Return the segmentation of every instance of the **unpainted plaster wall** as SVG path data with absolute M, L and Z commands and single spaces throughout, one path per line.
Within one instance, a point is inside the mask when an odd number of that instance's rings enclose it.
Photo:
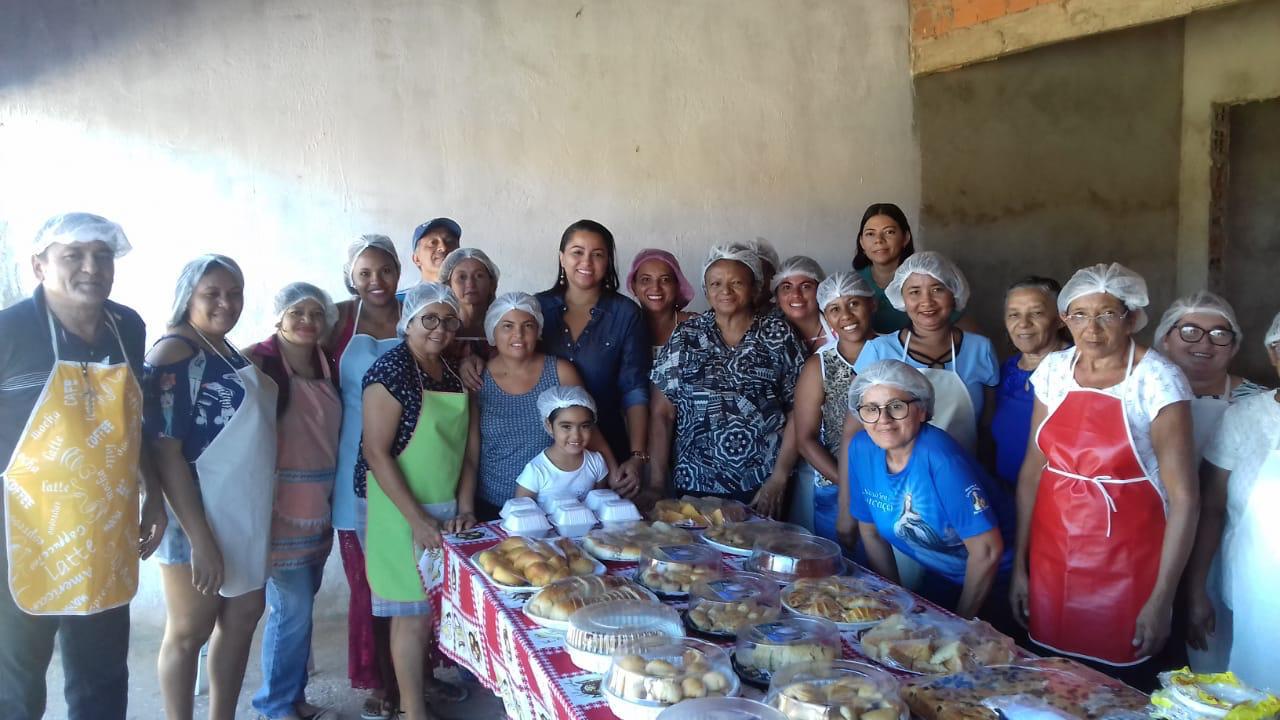
M 138 308 L 158 338 L 180 264 L 211 249 L 236 257 L 247 270 L 247 308 L 234 339 L 247 344 L 270 331 L 270 296 L 287 281 L 308 280 L 339 293 L 344 246 L 359 233 L 383 232 L 399 242 L 407 264 L 409 234 L 417 222 L 443 213 L 461 221 L 465 244 L 486 248 L 502 269 L 502 290 L 542 290 L 554 280 L 555 248 L 564 226 L 584 216 L 601 220 L 619 237 L 622 271 L 637 249 L 655 244 L 673 250 L 694 279 L 710 244 L 766 236 L 785 254 L 809 253 L 831 268 L 847 268 L 860 211 L 872 201 L 897 201 L 914 218 L 919 206 L 919 152 L 913 134 L 906 3 L 880 0 L 644 0 L 270 0 L 5 0 L 0 7 L 0 222 L 9 224 L 0 251 L 0 299 L 11 301 L 30 285 L 24 246 L 44 216 L 71 208 L 99 212 L 123 223 L 136 249 L 119 263 L 114 298 Z M 159 613 L 153 586 L 137 607 L 148 619 Z
M 1088 38 L 954 71 L 916 78 L 916 111 L 923 161 L 921 238 L 929 248 L 944 251 L 960 264 L 976 288 L 971 303 L 981 325 L 997 342 L 1007 344 L 1000 315 L 1004 286 L 1026 274 L 1048 275 L 1064 282 L 1075 269 L 1091 263 L 1119 261 L 1141 272 L 1149 282 L 1154 307 L 1162 308 L 1174 295 L 1181 99 L 1182 23 L 1172 22 Z

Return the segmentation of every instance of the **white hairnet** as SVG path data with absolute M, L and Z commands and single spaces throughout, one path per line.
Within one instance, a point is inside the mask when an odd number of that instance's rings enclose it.
M 940 253 L 933 251 L 917 252 L 901 262 L 884 294 L 896 310 L 902 311 L 906 308 L 901 289 L 912 274 L 920 274 L 930 276 L 948 288 L 953 293 L 956 311 L 961 311 L 966 307 L 970 294 L 969 284 L 960 269 L 949 259 Z
M 433 304 L 442 303 L 448 305 L 454 309 L 455 313 L 461 314 L 461 303 L 448 286 L 439 283 L 421 282 L 408 290 L 403 301 L 401 316 L 397 326 L 397 333 L 400 338 L 405 337 L 409 324 L 429 306 Z
M 1146 281 L 1138 273 L 1118 263 L 1096 264 L 1076 271 L 1065 285 L 1058 297 L 1058 310 L 1065 315 L 1071 302 L 1083 296 L 1100 293 L 1109 294 L 1121 301 L 1135 317 L 1133 331 L 1141 330 L 1147 323 L 1147 317 L 1144 309 L 1149 303 Z
M 702 268 L 702 288 L 706 289 L 706 273 L 714 263 L 723 260 L 735 261 L 743 264 L 751 270 L 755 285 L 758 289 L 763 283 L 763 271 L 759 254 L 750 245 L 739 243 L 729 243 L 712 247 Z
M 238 264 L 230 258 L 220 254 L 205 254 L 187 263 L 181 271 L 176 285 L 175 294 L 169 325 L 176 326 L 186 321 L 189 302 L 200 280 L 216 266 L 229 271 L 243 289 L 244 277 Z
M 860 273 L 848 271 L 843 271 L 829 276 L 820 283 L 817 290 L 817 301 L 820 311 L 825 311 L 828 305 L 842 297 L 853 296 L 871 298 L 875 296 L 875 291 Z
M 578 406 L 588 408 L 595 416 L 597 409 L 594 400 L 584 387 L 578 386 L 565 386 L 557 385 L 546 390 L 539 394 L 536 403 L 541 418 L 547 419 L 554 410 Z
M 72 212 L 54 216 L 48 219 L 36 234 L 31 253 L 34 256 L 42 254 L 54 243 L 71 245 L 102 241 L 112 249 L 115 258 L 119 258 L 131 251 L 131 245 L 121 227 L 117 224 L 98 215 L 80 212 Z
M 792 256 L 781 263 L 772 279 L 770 291 L 776 293 L 778 286 L 789 277 L 807 277 L 820 284 L 825 279 L 826 274 L 818 262 L 806 256 Z
M 1276 314 L 1264 338 L 1264 347 L 1268 347 L 1280 340 L 1280 313 Z
M 761 261 L 770 265 L 776 272 L 780 265 L 780 259 L 779 255 L 769 241 L 762 237 L 758 237 L 753 241 L 747 243 L 748 247 L 757 254 Z
M 338 314 L 336 306 L 327 292 L 312 284 L 304 282 L 297 282 L 287 285 L 278 292 L 274 298 L 273 309 L 278 320 L 291 308 L 303 301 L 308 299 L 316 301 L 323 309 L 327 329 L 332 329 L 337 322 Z
M 540 336 L 544 322 L 540 304 L 536 297 L 524 292 L 509 292 L 496 297 L 489 307 L 484 319 L 484 328 L 487 340 L 491 345 L 495 344 L 495 331 L 502 318 L 509 312 L 515 310 L 523 311 L 533 316 L 538 326 Z
M 932 417 L 934 408 L 934 389 L 929 380 L 917 369 L 899 360 L 887 359 L 873 363 L 856 375 L 848 391 L 848 404 L 850 411 L 856 413 L 866 391 L 875 386 L 885 385 L 897 388 L 922 401 L 926 409 L 926 417 Z
M 440 281 L 446 284 L 450 283 L 452 273 L 461 262 L 468 259 L 476 260 L 485 266 L 496 285 L 499 279 L 499 270 L 486 253 L 477 248 L 461 247 L 448 253 L 442 263 L 439 273 Z
M 357 259 L 367 250 L 373 248 L 380 250 L 389 255 L 398 272 L 401 268 L 401 263 L 394 245 L 390 238 L 384 235 L 376 234 L 364 234 L 348 245 L 344 270 L 344 282 L 348 290 L 354 294 L 354 280 L 352 276 Z
M 1157 326 L 1154 337 L 1158 347 L 1165 349 L 1167 336 L 1183 317 L 1192 314 L 1217 314 L 1226 320 L 1235 334 L 1235 346 L 1239 346 L 1242 339 L 1242 331 L 1232 307 L 1224 298 L 1206 290 L 1201 290 L 1186 296 L 1180 297 L 1174 301 L 1162 316 Z

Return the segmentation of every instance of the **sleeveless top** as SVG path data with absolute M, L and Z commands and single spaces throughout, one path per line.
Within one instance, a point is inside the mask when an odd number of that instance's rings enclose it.
M 551 440 L 545 429 L 536 402 L 540 393 L 558 384 L 557 357 L 548 352 L 545 356 L 543 370 L 535 386 L 529 392 L 517 395 L 507 393 L 497 385 L 487 368 L 483 375 L 483 386 L 477 396 L 480 415 L 481 450 L 478 467 L 477 497 L 493 505 L 500 506 L 515 494 L 516 480 L 527 463 L 551 444 Z
M 824 397 L 822 408 L 821 441 L 833 457 L 839 457 L 843 426 L 848 412 L 848 391 L 856 374 L 851 363 L 845 360 L 834 344 L 819 351 Z M 827 486 L 835 484 L 834 480 L 815 472 L 815 486 Z

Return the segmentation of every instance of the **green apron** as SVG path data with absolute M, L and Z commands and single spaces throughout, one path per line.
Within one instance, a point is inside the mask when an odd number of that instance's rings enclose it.
M 433 517 L 442 521 L 456 514 L 455 496 L 469 435 L 469 397 L 464 393 L 424 391 L 420 415 L 409 442 L 396 460 L 414 497 Z M 398 602 L 420 602 L 427 599 L 418 569 L 422 548 L 415 547 L 409 522 L 383 491 L 371 471 L 367 475 L 366 571 L 370 586 L 380 598 Z

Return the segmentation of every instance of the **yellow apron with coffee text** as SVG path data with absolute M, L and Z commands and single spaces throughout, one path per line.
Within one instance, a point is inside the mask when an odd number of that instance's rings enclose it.
M 136 592 L 138 573 L 138 471 L 142 408 L 141 391 L 127 361 L 113 365 L 58 360 L 57 335 L 49 318 L 55 363 L 4 473 L 4 499 L 10 591 L 18 607 L 32 615 L 87 615 L 127 604 Z M 108 314 L 107 318 L 119 342 L 119 332 Z

